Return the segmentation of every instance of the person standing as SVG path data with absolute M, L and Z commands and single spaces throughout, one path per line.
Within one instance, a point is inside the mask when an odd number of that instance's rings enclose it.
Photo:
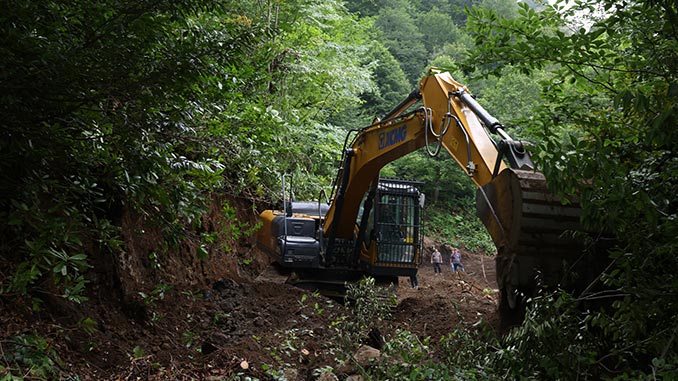
M 417 272 L 415 272 L 410 275 L 410 277 L 411 287 L 416 290 L 417 288 L 418 290 L 418 277 Z
M 438 274 L 442 272 L 441 266 L 443 262 L 441 253 L 438 249 L 434 247 L 433 250 L 434 248 L 431 258 L 431 262 L 433 265 L 435 274 Z
M 460 249 L 454 248 L 451 253 L 450 258 L 450 262 L 451 268 L 453 273 L 459 270 L 464 271 L 464 268 L 461 262 L 461 254 L 459 250 Z

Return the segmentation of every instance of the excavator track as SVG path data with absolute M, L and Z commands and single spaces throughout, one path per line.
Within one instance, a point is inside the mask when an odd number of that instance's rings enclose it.
M 286 283 L 293 285 L 296 287 L 319 293 L 324 296 L 329 297 L 338 301 L 342 301 L 346 298 L 349 284 L 356 284 L 366 275 L 353 272 L 345 272 L 325 269 L 324 271 L 304 272 L 295 272 L 288 278 Z M 380 277 L 374 277 L 376 285 L 384 289 L 388 289 L 395 293 L 398 283 L 398 278 L 393 276 L 382 276 Z

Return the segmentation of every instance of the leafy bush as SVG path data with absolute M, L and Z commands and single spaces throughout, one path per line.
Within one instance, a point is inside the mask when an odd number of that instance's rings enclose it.
M 58 377 L 62 364 L 57 354 L 55 349 L 51 344 L 49 340 L 34 333 L 28 333 L 12 337 L 8 343 L 9 345 L 3 349 L 2 354 L 3 363 L 7 368 L 0 367 L 0 376 L 2 376 L 2 380 L 22 380 L 26 377 L 39 380 L 46 380 Z
M 612 263 L 596 282 L 601 291 L 586 293 L 575 299 L 565 294 L 552 294 L 537 298 L 527 319 L 503 354 L 514 359 L 500 362 L 516 376 L 573 379 L 580 374 L 587 379 L 651 379 L 675 366 L 675 354 L 678 349 L 675 323 L 678 262 L 673 254 L 677 247 L 676 196 L 678 161 L 674 147 L 678 141 L 675 126 L 678 115 L 678 69 L 665 63 L 678 60 L 677 38 L 673 30 L 677 15 L 675 3 L 668 1 L 638 1 L 627 4 L 607 1 L 579 1 L 571 7 L 560 1 L 541 9 L 534 9 L 521 2 L 520 17 L 509 19 L 488 10 L 475 9 L 470 13 L 469 24 L 478 48 L 469 54 L 468 69 L 483 68 L 482 73 L 500 74 L 508 67 L 530 74 L 548 70 L 555 74 L 542 82 L 543 104 L 532 113 L 529 129 L 542 140 L 535 148 L 536 156 L 553 190 L 561 194 L 579 197 L 583 208 L 582 223 L 592 231 L 615 236 L 616 247 L 609 253 Z M 560 340 L 568 358 L 549 357 L 534 350 L 539 344 L 547 348 Z
M 496 250 L 495 246 L 485 227 L 479 219 L 474 214 L 475 207 L 467 204 L 465 208 L 460 209 L 460 211 L 455 214 L 446 209 L 441 209 L 438 205 L 430 206 L 426 208 L 424 223 L 426 236 L 433 238 L 441 242 L 448 243 L 452 245 L 465 248 L 474 252 L 480 252 L 488 254 L 494 254 Z
M 347 351 L 354 349 L 367 336 L 369 331 L 374 328 L 378 329 L 391 314 L 391 310 L 397 303 L 397 298 L 393 289 L 389 286 L 379 286 L 373 277 L 366 277 L 356 283 L 348 283 L 345 298 L 352 313 L 348 318 L 344 320 L 342 330 L 342 340 L 346 346 Z
M 203 145 L 199 138 L 204 132 L 205 121 L 213 119 L 213 99 L 221 94 L 212 93 L 214 68 L 223 71 L 238 59 L 253 37 L 248 25 L 219 19 L 211 13 L 225 13 L 224 4 L 168 1 L 134 4 L 106 1 L 62 4 L 51 2 L 7 4 L 1 17 L 2 39 L 0 65 L 7 68 L 0 81 L 4 95 L 0 100 L 3 117 L 0 148 L 3 156 L 0 168 L 4 176 L 0 186 L 2 254 L 12 265 L 10 279 L 3 279 L 2 293 L 23 293 L 41 281 L 51 279 L 67 298 L 79 302 L 84 286 L 83 272 L 87 267 L 88 254 L 98 251 L 114 252 L 121 248 L 119 229 L 123 209 L 131 207 L 164 229 L 167 239 L 176 241 L 185 223 L 194 220 L 205 211 L 204 192 L 220 186 L 223 165 L 214 159 L 213 147 Z M 222 49 L 223 44 L 233 46 L 232 50 Z

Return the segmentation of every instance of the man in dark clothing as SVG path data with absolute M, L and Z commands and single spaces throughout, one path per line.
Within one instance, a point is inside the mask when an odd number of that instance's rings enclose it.
M 464 268 L 461 262 L 461 254 L 459 250 L 460 249 L 454 248 L 451 253 L 450 257 L 450 261 L 452 272 L 455 272 L 459 270 L 464 271 Z
M 443 262 L 442 256 L 440 252 L 437 248 L 434 247 L 434 250 L 431 257 L 431 262 L 433 265 L 435 274 L 438 274 L 442 272 L 441 266 Z

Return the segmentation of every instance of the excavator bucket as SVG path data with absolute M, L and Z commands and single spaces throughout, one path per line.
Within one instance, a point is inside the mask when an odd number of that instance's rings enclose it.
M 580 236 L 570 233 L 582 230 L 579 220 L 582 211 L 577 200 L 564 200 L 555 197 L 549 192 L 543 174 L 538 172 L 512 169 L 505 169 L 489 183 L 478 189 L 476 197 L 477 213 L 489 232 L 497 248 L 497 280 L 502 293 L 509 298 L 508 303 L 511 308 L 515 308 L 517 291 L 531 293 L 536 284 L 535 277 L 540 276 L 542 284 L 548 286 L 562 285 L 566 275 L 571 275 L 574 265 L 581 260 L 584 249 L 584 243 Z M 576 265 L 577 271 L 587 269 Z M 588 279 L 582 273 L 580 279 Z

